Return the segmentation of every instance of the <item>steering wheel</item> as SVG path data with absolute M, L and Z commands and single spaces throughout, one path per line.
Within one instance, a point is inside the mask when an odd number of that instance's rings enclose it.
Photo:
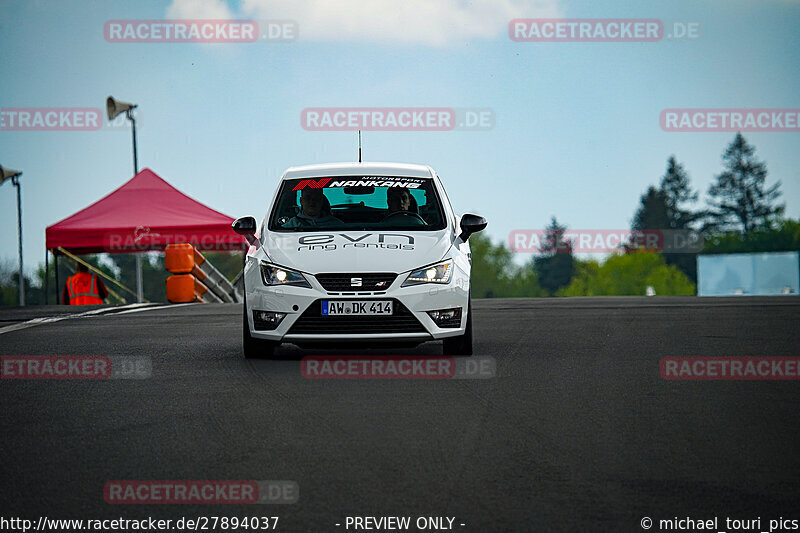
M 402 216 L 413 217 L 419 220 L 423 225 L 427 225 L 427 222 L 417 213 L 411 211 L 405 210 L 398 210 L 387 215 L 382 221 L 386 221 L 392 217 L 398 216 Z

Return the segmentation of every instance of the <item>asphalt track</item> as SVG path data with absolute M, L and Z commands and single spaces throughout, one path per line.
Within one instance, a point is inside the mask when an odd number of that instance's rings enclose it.
M 120 314 L 114 308 L 97 316 L 85 315 L 8 330 L 34 317 L 60 317 L 66 309 L 52 307 L 0 310 L 0 355 L 72 355 L 147 356 L 153 362 L 151 379 L 86 381 L 6 380 L 1 381 L 0 502 L 3 517 L 91 518 L 279 515 L 279 531 L 345 531 L 346 516 L 455 516 L 455 531 L 642 531 L 641 518 L 710 517 L 763 518 L 779 518 L 800 518 L 800 381 L 666 381 L 659 374 L 659 359 L 666 356 L 800 356 L 800 297 L 707 299 L 631 298 L 481 300 L 474 303 L 476 354 L 495 357 L 497 377 L 479 380 L 308 380 L 299 375 L 300 357 L 315 353 L 362 353 L 307 351 L 288 346 L 277 360 L 244 360 L 240 353 L 241 307 L 234 305 L 191 305 Z M 284 505 L 114 505 L 104 502 L 103 487 L 108 480 L 295 480 L 300 486 L 299 503 Z M 427 343 L 413 350 L 369 352 L 385 354 L 440 355 L 440 344 Z

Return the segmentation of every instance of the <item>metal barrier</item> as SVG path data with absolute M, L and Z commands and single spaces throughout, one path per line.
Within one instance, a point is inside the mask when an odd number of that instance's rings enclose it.
M 218 269 L 213 266 L 205 257 L 190 244 L 171 244 L 166 247 L 165 254 L 165 267 L 172 275 L 166 280 L 167 292 L 167 299 L 173 303 L 182 303 L 195 301 L 206 302 L 221 302 L 236 303 L 241 301 L 239 294 L 235 288 Z

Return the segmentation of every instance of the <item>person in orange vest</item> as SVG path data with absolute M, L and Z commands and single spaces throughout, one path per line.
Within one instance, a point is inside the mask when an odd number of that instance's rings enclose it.
M 77 269 L 77 273 L 68 278 L 63 293 L 63 303 L 69 305 L 98 305 L 104 303 L 104 299 L 108 297 L 108 292 L 101 279 L 94 274 L 89 272 L 88 267 L 78 262 Z

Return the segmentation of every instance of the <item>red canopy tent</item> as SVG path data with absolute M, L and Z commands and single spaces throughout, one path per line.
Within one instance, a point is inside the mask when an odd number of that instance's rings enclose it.
M 122 186 L 86 208 L 46 229 L 46 248 L 52 250 L 61 247 L 77 254 L 105 252 L 116 253 L 128 253 L 164 249 L 167 244 L 182 243 L 191 243 L 201 250 L 241 250 L 245 245 L 244 239 L 232 230 L 231 225 L 234 219 L 202 204 L 180 192 L 146 167 Z
M 56 258 L 56 278 L 58 287 L 58 249 L 62 248 L 74 254 L 99 253 L 131 253 L 158 250 L 163 250 L 168 244 L 187 243 L 193 244 L 200 250 L 246 250 L 246 243 L 243 237 L 233 232 L 231 225 L 234 219 L 208 207 L 187 196 L 162 179 L 149 168 L 145 168 L 125 184 L 96 202 L 69 217 L 46 228 L 46 248 L 53 251 Z

